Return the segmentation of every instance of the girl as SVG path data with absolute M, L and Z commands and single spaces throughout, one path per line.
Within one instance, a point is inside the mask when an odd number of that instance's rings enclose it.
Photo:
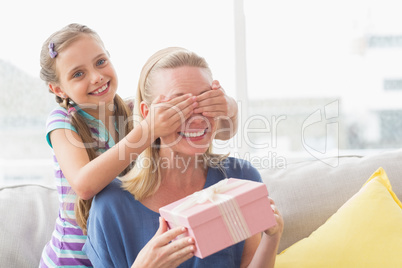
M 187 231 L 180 227 L 167 230 L 167 223 L 160 217 L 159 208 L 195 192 L 212 185 L 226 177 L 232 177 L 257 181 L 261 181 L 260 173 L 246 161 L 212 153 L 211 143 L 216 131 L 216 122 L 213 118 L 194 113 L 171 133 L 161 136 L 151 146 L 146 149 L 136 163 L 136 167 L 120 180 L 115 180 L 102 191 L 95 196 L 88 221 L 88 238 L 83 249 L 96 267 L 161 267 L 243 267 L 273 267 L 276 254 L 283 228 L 283 221 L 272 200 L 271 202 L 278 224 L 264 232 L 262 236 L 258 234 L 203 259 L 193 257 L 195 247 L 193 237 L 177 238 Z M 167 48 L 156 53 L 148 60 L 142 70 L 137 95 L 136 111 L 145 121 L 151 111 L 152 104 L 159 94 L 171 97 L 189 95 L 200 96 L 211 92 L 212 74 L 205 60 L 194 53 L 181 48 Z
M 53 267 L 68 266 L 90 267 L 93 266 L 81 249 L 86 239 L 86 219 L 93 196 L 99 192 L 117 176 L 126 172 L 133 160 L 158 137 L 169 134 L 175 129 L 197 109 L 218 116 L 231 116 L 235 118 L 237 114 L 237 107 L 235 101 L 224 94 L 216 82 L 214 86 L 214 94 L 200 98 L 188 94 L 168 99 L 160 96 L 152 104 L 150 114 L 133 129 L 132 109 L 116 93 L 118 83 L 116 74 L 107 52 L 99 36 L 94 31 L 83 25 L 71 24 L 51 35 L 43 45 L 41 53 L 41 77 L 47 84 L 60 106 L 51 112 L 47 122 L 47 140 L 54 152 L 55 173 L 60 205 L 59 213 L 51 240 L 44 248 L 40 264 L 41 267 Z M 226 140 L 235 132 L 226 130 L 221 137 Z M 229 124 L 221 120 L 223 127 Z M 81 216 L 75 217 L 74 210 Z M 75 205 L 76 196 L 78 200 Z

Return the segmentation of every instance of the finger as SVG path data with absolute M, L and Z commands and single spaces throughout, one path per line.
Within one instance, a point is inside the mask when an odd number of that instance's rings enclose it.
M 154 236 L 158 236 L 162 234 L 167 231 L 168 228 L 167 223 L 162 217 L 159 217 L 159 227 L 157 231 Z
M 275 224 L 275 225 L 266 230 L 265 231 L 266 234 L 270 236 L 271 236 L 277 233 L 279 229 L 279 225 L 277 224 Z
M 215 105 L 219 105 L 223 107 L 225 107 L 227 106 L 226 99 L 222 96 L 217 96 L 219 97 L 214 97 L 203 100 L 198 102 L 198 107 L 206 107 Z
M 221 93 L 213 95 L 211 94 L 208 98 L 202 99 L 197 99 L 198 107 L 200 108 L 207 107 L 215 105 L 220 105 L 221 107 L 221 109 L 225 109 L 226 110 L 228 106 L 228 102 L 225 96 Z
M 276 206 L 274 200 L 270 197 L 268 197 L 272 211 L 275 213 L 276 209 L 277 211 Z
M 179 236 L 186 233 L 187 231 L 188 230 L 184 227 L 176 227 L 174 228 L 169 230 L 165 232 L 158 237 L 156 241 L 157 245 L 162 246 L 166 245 Z
M 169 246 L 169 253 L 172 254 L 181 250 L 187 247 L 191 246 L 195 244 L 195 240 L 193 238 L 189 237 L 185 237 L 183 238 L 182 238 L 172 241 Z
M 160 246 L 162 246 L 167 244 L 171 241 L 169 240 L 167 241 L 162 235 L 167 232 L 168 226 L 167 227 L 167 222 L 161 217 L 159 217 L 159 227 L 155 234 L 151 240 L 151 241 L 154 240 Z
M 220 89 L 224 94 L 225 92 L 225 91 L 220 84 L 218 80 L 214 80 L 212 83 L 211 87 L 214 91 L 216 89 Z
M 171 263 L 175 266 L 176 266 L 193 257 L 195 252 L 195 246 L 192 242 L 192 244 L 188 244 L 184 247 L 172 253 L 170 257 L 175 260 Z
M 184 237 L 186 238 L 179 239 L 169 244 L 167 254 L 172 261 L 173 264 L 179 264 L 190 258 L 194 255 L 195 249 L 195 243 L 194 239 L 189 237 Z
M 188 94 L 181 95 L 173 98 L 165 99 L 167 100 L 166 103 L 173 105 L 173 106 L 188 99 L 192 99 L 195 100 L 195 96 L 191 95 L 193 94 L 188 93 Z
M 221 86 L 218 80 L 214 80 L 212 83 L 211 88 L 214 90 L 219 89 Z
M 207 105 L 203 106 L 199 106 L 202 104 L 198 103 L 200 104 L 194 109 L 194 113 L 202 113 L 202 115 L 209 117 L 213 117 L 226 116 L 228 113 L 228 109 L 226 103 L 223 103 L 221 100 L 221 102 L 214 104 Z
M 281 215 L 279 211 L 277 206 L 273 203 L 273 204 L 270 205 L 273 212 L 276 217 L 280 217 Z
M 225 113 L 221 112 L 202 112 L 202 115 L 209 118 L 213 118 L 215 120 L 225 119 L 229 119 L 229 118 Z
M 170 109 L 168 112 L 167 117 L 170 117 L 191 105 L 192 109 L 193 108 L 197 106 L 198 104 L 196 101 L 196 97 L 191 95 L 192 94 L 188 94 L 178 97 L 177 97 L 161 104 L 166 110 Z
M 224 92 L 220 90 L 209 90 L 195 97 L 197 102 L 201 102 L 209 99 L 214 98 L 224 97 Z
M 179 266 L 182 263 L 186 261 L 194 256 L 194 253 L 190 251 L 190 253 L 187 253 L 187 250 L 185 253 L 173 262 L 172 261 L 172 266 L 175 267 Z
M 185 122 L 193 113 L 193 109 L 195 108 L 197 104 L 185 101 L 184 103 L 181 103 L 176 106 L 171 106 L 169 105 L 164 112 L 163 116 L 164 120 L 168 124 L 173 127 L 178 127 L 177 123 L 178 124 L 181 124 Z
M 272 204 L 271 203 L 271 208 L 275 215 L 276 214 L 277 214 L 278 211 L 277 210 L 276 206 Z
M 224 115 L 228 112 L 227 111 L 226 106 L 222 104 L 212 104 L 208 106 L 201 106 L 203 107 L 198 106 L 194 109 L 194 113 L 202 113 L 204 114 L 206 112 L 219 114 Z
M 184 121 L 188 119 L 194 112 L 194 108 L 198 107 L 197 106 L 197 104 L 195 103 L 192 104 L 182 108 L 178 108 L 180 112 L 178 115 L 172 118 L 172 123 L 180 123 L 178 124 L 184 123 Z
M 180 102 L 175 104 L 171 103 L 168 105 L 172 105 L 170 111 L 168 111 L 166 115 L 168 118 L 173 117 L 174 120 L 186 119 L 193 113 L 193 109 L 198 106 L 198 104 L 195 100 L 196 98 L 197 97 L 193 96 L 192 97 Z
M 189 108 L 193 109 L 199 105 L 197 101 L 196 103 L 196 97 L 194 96 L 188 99 L 183 101 L 176 104 L 174 105 L 179 109 L 177 110 L 181 110 L 181 111 L 187 108 Z
M 165 96 L 163 95 L 159 95 L 153 100 L 152 104 L 153 102 L 153 104 L 160 103 L 165 100 Z
M 192 94 L 185 94 L 171 99 L 162 95 L 158 96 L 153 102 L 153 106 L 156 108 L 163 109 L 166 111 L 180 103 L 185 103 L 186 105 L 190 105 L 194 103 L 196 99 Z M 166 116 L 169 117 L 173 115 L 171 114 Z M 173 113 L 173 111 L 170 112 Z

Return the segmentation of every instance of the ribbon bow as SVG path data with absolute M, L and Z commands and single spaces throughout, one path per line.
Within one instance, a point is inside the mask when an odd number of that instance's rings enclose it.
M 222 194 L 223 193 L 230 190 L 238 187 L 247 182 L 243 180 L 236 181 L 229 184 L 228 179 L 224 179 L 213 185 L 205 189 L 196 192 L 189 196 L 179 205 L 172 210 L 172 214 L 179 215 L 179 213 L 197 204 L 202 204 L 208 201 L 215 204 L 220 203 L 227 200 L 232 197 Z
M 227 229 L 231 236 L 234 243 L 244 240 L 250 236 L 250 232 L 246 222 L 234 197 L 223 193 L 240 186 L 246 183 L 246 180 L 239 180 L 229 183 L 227 178 L 209 187 L 200 191 L 196 192 L 189 196 L 179 205 L 172 210 L 173 222 L 177 227 L 179 224 L 178 217 L 182 211 L 192 207 L 197 204 L 205 203 L 209 201 L 218 207 Z

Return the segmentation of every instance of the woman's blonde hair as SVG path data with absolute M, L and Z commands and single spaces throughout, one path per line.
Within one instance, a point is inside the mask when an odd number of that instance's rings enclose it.
M 52 83 L 60 83 L 56 67 L 56 63 L 57 56 L 52 58 L 49 52 L 49 43 L 53 44 L 53 51 L 60 53 L 78 39 L 84 36 L 90 36 L 99 42 L 103 48 L 104 44 L 98 34 L 87 26 L 78 24 L 70 24 L 51 35 L 43 44 L 40 56 L 40 76 L 47 84 Z M 73 109 L 70 110 L 73 111 L 68 113 L 72 125 L 77 131 L 85 147 L 90 160 L 97 158 L 99 149 L 105 149 L 105 143 L 98 140 L 92 136 L 88 122 L 81 114 Z M 116 94 L 114 99 L 115 109 L 114 114 L 116 118 L 116 122 L 123 122 L 119 118 L 124 118 L 124 126 L 119 126 L 119 135 L 118 140 L 122 139 L 133 127 L 132 120 L 128 120 L 132 115 L 132 111 L 121 98 Z M 75 211 L 76 221 L 86 234 L 86 224 L 92 200 L 82 200 L 77 196 L 75 207 Z M 72 108 L 74 104 L 72 100 L 68 98 L 62 98 L 56 95 L 56 102 L 68 111 Z M 128 172 L 128 168 L 121 173 L 121 176 Z M 50 93 L 54 92 L 49 89 Z
M 152 82 L 157 78 L 159 69 L 172 69 L 184 66 L 194 67 L 198 67 L 207 71 L 212 79 L 212 73 L 205 59 L 199 56 L 195 53 L 179 47 L 170 47 L 161 50 L 152 55 L 144 65 L 141 72 L 137 89 L 137 95 L 134 110 L 135 120 L 134 125 L 138 124 L 144 119 L 140 111 L 140 105 L 143 100 L 149 107 L 156 96 L 152 91 Z M 141 200 L 155 193 L 158 189 L 161 183 L 161 173 L 159 163 L 159 150 L 160 140 L 158 137 L 154 143 L 143 152 L 133 169 L 123 179 L 123 188 L 130 192 L 137 200 Z M 222 161 L 227 158 L 227 155 L 212 154 L 212 145 L 210 145 L 206 152 L 202 155 L 204 166 L 216 167 L 222 170 Z M 147 165 L 141 166 L 141 159 L 147 160 Z

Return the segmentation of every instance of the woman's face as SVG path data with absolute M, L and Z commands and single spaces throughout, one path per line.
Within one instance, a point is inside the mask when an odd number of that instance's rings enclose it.
M 192 155 L 204 153 L 209 147 L 215 135 L 216 126 L 213 118 L 203 116 L 202 114 L 193 114 L 175 131 L 171 134 L 161 138 L 161 150 L 169 150 L 175 154 Z M 176 68 L 159 70 L 154 76 L 151 90 L 154 92 L 154 96 L 163 95 L 168 98 L 172 98 L 181 95 L 189 93 L 195 96 L 197 96 L 211 89 L 212 78 L 206 69 L 195 67 L 184 66 Z

